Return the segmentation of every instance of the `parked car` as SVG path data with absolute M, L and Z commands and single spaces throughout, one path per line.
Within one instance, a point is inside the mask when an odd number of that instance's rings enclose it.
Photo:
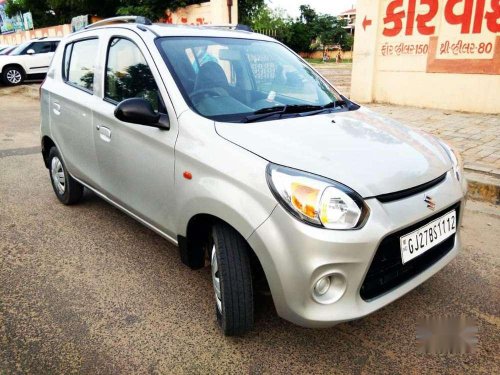
M 84 186 L 179 247 L 182 262 L 195 270 L 204 267 L 206 260 L 210 261 L 216 318 L 226 336 L 242 334 L 252 328 L 254 317 L 254 293 L 268 285 L 278 315 L 305 327 L 321 327 L 365 316 L 406 294 L 440 270 L 456 256 L 460 247 L 460 222 L 463 214 L 466 185 L 459 156 L 441 140 L 403 125 L 359 105 L 344 96 L 294 52 L 272 38 L 252 32 L 243 27 L 180 27 L 152 24 L 139 17 L 122 17 L 99 22 L 65 38 L 55 55 L 41 91 L 41 133 L 42 153 L 56 197 L 67 206 L 81 201 Z M 191 288 L 180 281 L 179 288 Z
M 11 51 L 12 52 L 17 46 L 17 45 L 15 46 L 8 46 L 4 48 L 0 51 L 0 56 L 7 55 L 9 55 Z
M 60 41 L 60 38 L 42 38 L 34 40 L 28 41 L 19 45 L 2 58 L 0 60 L 0 70 L 2 74 L 2 79 L 5 84 L 10 85 L 18 85 L 28 78 L 30 79 L 43 78 L 46 74 L 55 51 Z

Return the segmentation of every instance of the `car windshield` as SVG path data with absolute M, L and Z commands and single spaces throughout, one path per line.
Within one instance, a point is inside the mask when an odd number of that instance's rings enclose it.
M 19 45 L 8 54 L 11 55 L 18 55 L 23 52 L 25 48 L 29 46 L 32 42 L 30 40 Z
M 12 51 L 17 47 L 13 46 L 10 46 L 12 47 L 8 47 L 4 49 L 0 52 L 0 55 L 10 55 Z
M 244 39 L 211 37 L 166 37 L 157 39 L 157 45 L 185 99 L 191 108 L 203 116 L 219 121 L 240 122 L 269 119 L 276 119 L 276 115 L 282 116 L 320 113 L 328 108 L 338 110 L 342 108 L 343 99 L 330 85 L 293 53 L 279 43 L 268 41 Z

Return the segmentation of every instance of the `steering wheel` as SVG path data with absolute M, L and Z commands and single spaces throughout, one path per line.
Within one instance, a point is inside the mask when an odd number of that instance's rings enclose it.
M 212 97 L 222 96 L 224 94 L 219 91 L 219 90 L 223 90 L 225 93 L 225 90 L 221 88 L 205 88 L 207 89 L 202 89 L 196 90 L 189 95 L 190 97 L 193 101 L 198 101 L 194 99 L 204 94 L 213 94 Z

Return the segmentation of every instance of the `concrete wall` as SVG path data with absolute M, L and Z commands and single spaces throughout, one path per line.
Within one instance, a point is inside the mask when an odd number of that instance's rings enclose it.
M 351 95 L 352 99 L 361 102 L 379 102 L 487 113 L 500 113 L 500 4 L 498 0 L 358 0 Z
M 13 45 L 19 44 L 25 41 L 30 40 L 35 38 L 46 37 L 61 37 L 70 33 L 71 31 L 71 25 L 67 24 L 68 25 L 61 25 L 27 31 L 21 31 L 14 33 L 10 34 L 0 35 L 0 44 Z
M 227 4 L 227 0 L 212 0 L 199 4 L 191 5 L 187 7 L 179 9 L 175 12 L 166 11 L 160 22 L 175 24 L 197 25 L 204 24 L 229 24 L 229 12 Z M 60 25 L 57 26 L 10 34 L 0 35 L 0 44 L 14 45 L 35 38 L 51 36 L 51 37 L 68 35 L 71 31 L 71 25 Z M 235 25 L 238 21 L 238 0 L 233 0 L 233 5 L 231 8 L 231 23 Z
M 195 4 L 184 8 L 180 8 L 175 12 L 166 11 L 165 15 L 161 21 L 166 23 L 175 24 L 197 25 L 204 24 L 229 24 L 229 12 L 227 4 L 227 0 L 212 0 L 199 4 Z M 238 0 L 233 0 L 233 4 L 231 8 L 231 24 L 237 24 L 238 20 Z

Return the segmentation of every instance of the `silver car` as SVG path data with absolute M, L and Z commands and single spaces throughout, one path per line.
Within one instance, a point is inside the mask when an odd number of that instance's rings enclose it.
M 182 262 L 196 270 L 210 262 L 217 319 L 225 335 L 241 335 L 253 327 L 254 293 L 269 289 L 279 316 L 305 327 L 322 327 L 365 316 L 399 298 L 435 274 L 456 256 L 460 247 L 460 224 L 465 202 L 466 185 L 459 156 L 440 140 L 384 117 L 347 99 L 295 53 L 275 40 L 240 27 L 183 27 L 155 25 L 140 17 L 124 17 L 101 21 L 65 38 L 57 50 L 41 91 L 41 131 L 42 153 L 57 198 L 66 205 L 78 202 L 87 188 L 179 247 Z

